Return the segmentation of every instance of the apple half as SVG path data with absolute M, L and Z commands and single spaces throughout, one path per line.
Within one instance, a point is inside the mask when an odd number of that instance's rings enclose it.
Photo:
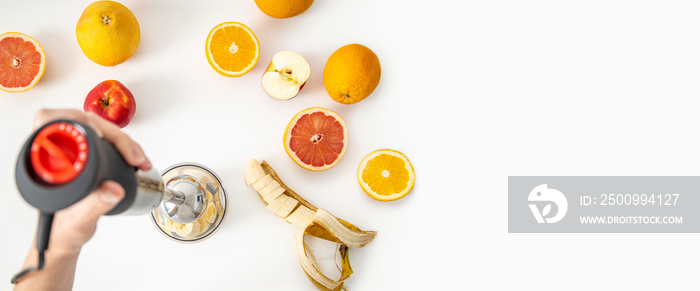
M 302 55 L 293 51 L 285 50 L 280 51 L 275 54 L 262 77 L 261 83 L 263 88 L 269 96 L 279 100 L 288 100 L 295 97 L 303 87 L 310 76 L 310 65 Z

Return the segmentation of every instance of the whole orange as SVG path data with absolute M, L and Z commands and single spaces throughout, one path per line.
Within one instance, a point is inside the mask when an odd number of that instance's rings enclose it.
M 351 104 L 356 103 L 364 99 L 372 93 L 378 85 L 381 74 L 381 68 L 379 60 L 376 54 L 368 48 L 360 44 L 349 44 L 338 49 L 330 56 L 324 68 L 323 79 L 326 90 L 332 99 L 343 104 Z
M 126 7 L 118 2 L 110 1 L 97 1 L 87 6 L 79 19 L 76 28 L 76 34 L 78 42 L 84 54 L 91 60 L 98 64 L 105 66 L 114 66 L 123 62 L 130 58 L 135 53 L 140 41 L 140 29 L 138 21 L 132 12 Z
M 269 16 L 276 18 L 289 18 L 300 14 L 304 12 L 313 4 L 314 0 L 255 0 L 256 3 L 260 10 Z

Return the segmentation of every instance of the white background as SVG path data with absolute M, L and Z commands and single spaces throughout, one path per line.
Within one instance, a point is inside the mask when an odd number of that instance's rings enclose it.
M 14 164 L 18 150 L 31 131 L 32 114 L 40 107 L 80 108 L 88 91 L 102 80 L 117 79 L 135 94 L 138 113 L 125 131 L 142 145 L 155 166 L 161 169 L 178 162 L 191 161 L 207 165 L 223 177 L 231 202 L 229 215 L 218 233 L 200 244 L 184 245 L 169 241 L 154 229 L 147 217 L 107 217 L 101 220 L 95 237 L 82 249 L 74 290 L 315 290 L 297 263 L 291 241 L 295 228 L 267 211 L 255 193 L 243 181 L 243 168 L 248 159 L 268 160 L 288 185 L 314 204 L 363 228 L 380 232 L 374 242 L 350 253 L 354 273 L 346 283 L 350 290 L 435 290 L 447 287 L 462 290 L 697 290 L 698 234 L 507 234 L 507 175 L 698 175 L 700 140 L 697 136 L 700 67 L 699 6 L 695 1 L 473 1 L 316 1 L 308 11 L 294 18 L 279 20 L 264 15 L 252 1 L 121 1 L 134 12 L 141 26 L 141 43 L 134 57 L 115 67 L 100 67 L 84 57 L 75 38 L 75 24 L 89 1 L 2 1 L 1 31 L 20 31 L 36 38 L 46 51 L 48 62 L 45 76 L 33 90 L 17 94 L 0 92 L 1 131 L 0 182 L 3 186 L 0 244 L 0 279 L 7 281 L 20 268 L 36 227 L 36 213 L 21 199 L 14 186 Z M 319 174 L 301 169 L 285 154 L 281 141 L 284 128 L 294 114 L 310 106 L 322 106 L 338 112 L 350 126 L 350 146 L 341 163 Z M 382 65 L 382 78 L 374 94 L 356 105 L 342 105 L 330 100 L 323 87 L 322 70 L 331 52 L 348 43 L 362 43 L 377 53 Z M 378 148 L 399 149 L 412 160 L 418 178 L 413 192 L 400 201 L 381 203 L 366 196 L 356 183 L 356 168 L 363 156 Z M 262 51 L 257 67 L 241 78 L 219 76 L 206 62 L 203 44 L 210 29 L 224 21 L 240 21 L 256 32 Z M 313 71 L 307 85 L 295 99 L 282 102 L 265 95 L 259 80 L 272 55 L 279 50 L 296 50 L 306 57 Z

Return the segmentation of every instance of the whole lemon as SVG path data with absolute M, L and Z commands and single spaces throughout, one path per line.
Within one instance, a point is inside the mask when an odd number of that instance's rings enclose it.
M 135 52 L 139 44 L 140 38 L 140 29 L 138 21 L 132 12 L 126 7 L 118 2 L 110 1 L 97 1 L 87 6 L 80 17 L 76 27 L 76 34 L 78 42 L 84 54 L 91 60 L 98 64 L 105 66 L 114 66 L 123 62 L 130 58 Z
M 289 18 L 300 14 L 304 12 L 313 4 L 314 0 L 254 0 L 260 10 L 269 16 L 277 18 Z
M 326 90 L 332 99 L 343 104 L 351 104 L 356 103 L 364 99 L 372 93 L 378 85 L 381 74 L 381 68 L 379 60 L 376 54 L 368 48 L 359 44 L 349 44 L 338 49 L 330 56 L 324 68 L 323 79 Z

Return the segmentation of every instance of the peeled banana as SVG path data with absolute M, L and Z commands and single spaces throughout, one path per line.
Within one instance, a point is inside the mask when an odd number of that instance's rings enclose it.
M 337 218 L 327 211 L 314 206 L 286 186 L 272 168 L 265 161 L 261 163 L 252 158 L 246 166 L 245 173 L 245 180 L 247 185 L 252 186 L 266 205 L 268 210 L 280 217 L 284 218 L 287 222 L 301 228 L 294 236 L 296 254 L 303 270 L 312 281 L 320 290 L 333 291 L 344 289 L 344 282 L 352 272 L 349 261 L 348 248 L 360 248 L 371 242 L 377 234 L 375 231 L 363 231 L 344 220 Z M 341 277 L 337 280 L 331 279 L 324 275 L 319 269 L 315 259 L 304 241 L 304 235 L 311 235 L 341 244 L 338 251 L 341 257 Z
M 210 202 L 214 199 L 211 198 L 201 216 L 196 220 L 192 222 L 183 224 L 175 222 L 167 218 L 162 217 L 159 209 L 156 209 L 156 213 L 155 215 L 157 224 L 166 231 L 176 234 L 183 238 L 193 238 L 206 231 L 210 224 L 216 220 L 217 212 L 221 213 L 220 204 L 217 202 Z

